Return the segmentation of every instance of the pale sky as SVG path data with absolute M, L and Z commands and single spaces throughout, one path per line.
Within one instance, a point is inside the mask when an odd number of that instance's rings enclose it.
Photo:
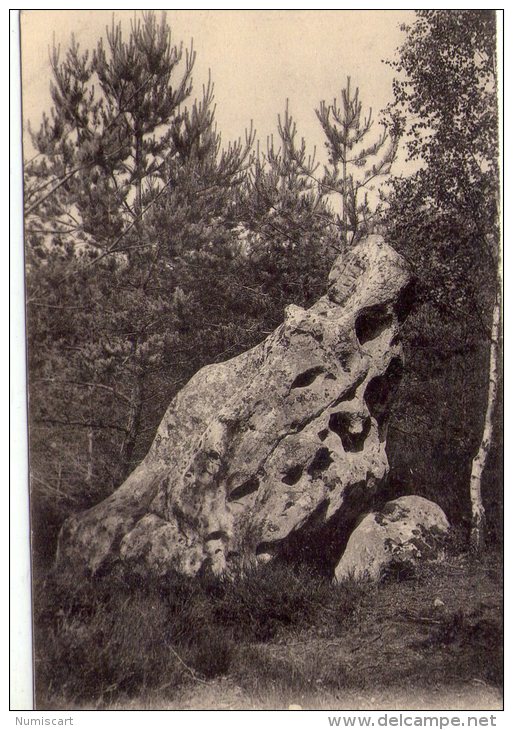
M 167 18 L 174 42 L 189 45 L 192 37 L 197 56 L 193 77 L 194 82 L 193 95 L 200 95 L 210 67 L 215 87 L 216 120 L 224 141 L 239 138 L 252 119 L 259 139 L 264 143 L 268 134 L 276 133 L 277 114 L 283 111 L 287 97 L 298 128 L 298 136 L 304 136 L 309 150 L 322 148 L 322 136 L 314 111 L 320 100 L 331 101 L 345 84 L 347 74 L 358 87 L 365 111 L 371 105 L 376 119 L 375 132 L 378 133 L 377 119 L 379 112 L 391 99 L 393 71 L 381 61 L 391 57 L 403 38 L 399 25 L 413 20 L 414 12 L 401 10 L 368 11 L 360 10 L 333 11 L 251 10 L 228 11 L 214 10 L 167 10 Z M 112 11 L 86 10 L 30 11 L 21 12 L 22 78 L 24 121 L 30 120 L 34 129 L 38 128 L 42 113 L 50 107 L 49 83 L 51 75 L 48 52 L 54 37 L 64 55 L 73 31 L 82 49 L 92 49 L 111 21 Z M 115 11 L 115 19 L 121 21 L 127 38 L 131 19 L 136 11 Z

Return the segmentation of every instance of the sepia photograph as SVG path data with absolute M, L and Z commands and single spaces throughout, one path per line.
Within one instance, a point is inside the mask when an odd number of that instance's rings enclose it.
M 165 710 L 494 711 L 503 709 L 504 627 L 502 220 L 502 10 L 69 10 L 19 10 L 23 210 L 23 237 L 18 254 L 24 260 L 28 449 L 32 628 L 33 708 L 39 710 Z

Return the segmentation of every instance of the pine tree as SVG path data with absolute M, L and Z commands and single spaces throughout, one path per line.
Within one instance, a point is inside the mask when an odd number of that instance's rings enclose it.
M 296 147 L 291 130 L 296 128 L 290 123 L 287 109 L 281 135 L 290 157 L 296 161 L 306 175 L 314 180 L 323 196 L 332 200 L 340 196 L 341 214 L 337 218 L 343 250 L 370 231 L 376 223 L 379 197 L 372 202 L 369 193 L 374 192 L 374 181 L 378 178 L 389 174 L 397 152 L 398 139 L 393 125 L 383 131 L 373 143 L 366 146 L 366 139 L 373 126 L 372 109 L 362 118 L 363 108 L 358 87 L 352 92 L 350 76 L 348 77 L 346 87 L 342 89 L 340 104 L 335 97 L 330 105 L 321 100 L 316 113 L 325 137 L 325 145 L 328 155 L 328 164 L 323 166 L 323 173 L 319 176 L 319 167 L 312 158 L 305 164 L 304 149 Z
M 328 273 L 338 248 L 337 227 L 330 209 L 312 176 L 316 161 L 308 156 L 305 141 L 296 142 L 297 130 L 287 105 L 284 116 L 278 115 L 278 142 L 272 137 L 268 138 L 265 152 L 257 154 L 245 187 L 245 219 L 248 231 L 247 244 L 252 284 L 261 288 L 270 317 L 267 327 L 275 327 L 282 319 L 284 305 L 293 302 L 307 307 L 324 292 Z
M 93 388 L 97 380 L 118 375 L 112 369 L 113 357 L 130 364 L 123 372 L 127 389 L 123 399 L 126 410 L 119 449 L 120 479 L 129 467 L 139 424 L 142 401 L 142 368 L 149 355 L 151 336 L 147 330 L 147 304 L 144 290 L 156 245 L 145 236 L 144 215 L 168 186 L 158 178 L 159 171 L 169 153 L 172 127 L 181 123 L 180 106 L 190 94 L 190 78 L 194 61 L 193 50 L 186 53 L 184 70 L 175 84 L 170 80 L 182 58 L 182 48 L 171 45 L 169 29 L 150 14 L 132 24 L 130 38 L 124 42 L 120 25 L 113 24 L 107 31 L 108 51 L 100 39 L 91 59 L 88 51 L 82 53 L 74 38 L 63 62 L 58 48 L 53 48 L 51 93 L 53 101 L 51 120 L 45 115 L 39 132 L 33 135 L 34 144 L 42 155 L 28 170 L 31 175 L 45 180 L 44 184 L 27 196 L 27 231 L 29 236 L 37 219 L 43 232 L 50 226 L 59 231 L 59 245 L 67 251 L 65 272 L 54 284 L 63 299 L 69 299 L 79 275 L 85 288 L 80 314 L 91 309 L 91 302 L 99 303 L 86 323 L 87 340 L 81 343 L 81 363 L 90 362 L 89 380 Z M 48 237 L 39 232 L 38 249 L 48 247 Z M 109 288 L 114 284 L 118 297 L 110 295 Z M 112 310 L 105 313 L 106 296 Z

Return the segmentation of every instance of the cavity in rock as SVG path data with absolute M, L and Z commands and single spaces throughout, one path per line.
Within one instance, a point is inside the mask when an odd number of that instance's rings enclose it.
M 206 541 L 219 540 L 224 540 L 228 539 L 227 533 L 221 530 L 220 530 L 209 533 L 206 538 Z
M 378 337 L 386 328 L 390 327 L 393 321 L 393 317 L 388 310 L 388 306 L 380 304 L 363 309 L 357 317 L 355 323 L 355 327 L 357 338 L 361 345 Z
M 231 492 L 228 498 L 228 501 L 235 501 L 241 499 L 258 490 L 259 486 L 259 479 L 253 476 L 237 487 Z
M 351 413 L 336 412 L 330 415 L 329 426 L 332 431 L 338 435 L 341 440 L 342 445 L 345 451 L 350 452 L 358 452 L 362 450 L 366 438 L 370 431 L 371 421 L 369 417 L 366 417 L 361 420 L 361 429 L 357 432 L 354 431 L 354 420 Z
M 416 294 L 416 281 L 412 280 L 401 290 L 395 303 L 394 308 L 399 323 L 403 323 L 409 314 L 415 302 Z
M 403 369 L 403 365 L 399 357 L 395 357 L 390 362 L 385 373 L 372 379 L 368 384 L 365 391 L 364 398 L 370 413 L 375 419 L 378 425 L 379 435 L 380 439 L 384 439 L 386 423 L 389 415 L 389 405 L 397 390 L 402 376 Z
M 314 458 L 307 469 L 308 474 L 314 478 L 327 469 L 333 461 L 330 454 L 330 450 L 325 447 L 321 447 L 316 453 Z
M 286 484 L 291 486 L 297 483 L 301 477 L 303 472 L 303 467 L 300 465 L 295 465 L 287 470 L 283 478 L 282 477 L 282 482 Z
M 309 369 L 298 375 L 294 380 L 290 389 L 307 387 L 308 385 L 312 384 L 315 379 L 324 371 L 323 367 L 317 366 Z

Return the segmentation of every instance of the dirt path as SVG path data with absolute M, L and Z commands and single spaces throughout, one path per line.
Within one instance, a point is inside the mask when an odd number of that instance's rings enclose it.
M 390 687 L 382 690 L 350 691 L 341 691 L 336 693 L 320 692 L 309 695 L 303 694 L 284 696 L 271 692 L 265 694 L 249 693 L 227 679 L 191 686 L 177 700 L 171 701 L 156 697 L 148 701 L 135 700 L 125 704 L 119 704 L 111 709 L 134 709 L 205 710 L 277 710 L 290 709 L 292 704 L 304 710 L 330 710 L 335 711 L 368 710 L 482 710 L 502 710 L 502 695 L 497 689 L 479 682 L 473 682 L 450 688 L 414 688 L 410 690 Z

